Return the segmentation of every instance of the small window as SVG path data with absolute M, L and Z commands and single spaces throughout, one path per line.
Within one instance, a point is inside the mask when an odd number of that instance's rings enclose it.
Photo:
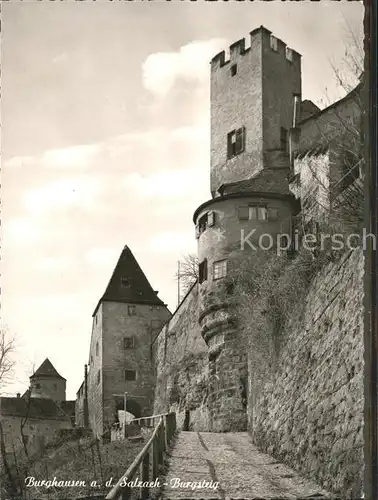
M 136 315 L 136 306 L 134 305 L 128 305 L 128 314 L 129 316 Z
M 278 210 L 274 208 L 269 208 L 268 211 L 268 219 L 273 221 L 278 219 Z
M 247 206 L 240 206 L 238 210 L 238 215 L 240 220 L 249 220 L 249 206 L 245 205 Z
M 199 264 L 199 283 L 201 284 L 203 282 L 207 280 L 207 259 L 206 259 Z
M 40 389 L 41 386 L 40 383 L 36 383 L 35 387 L 37 388 L 35 389 Z
M 267 208 L 262 206 L 258 207 L 257 206 L 258 214 L 258 220 L 267 220 Z
M 124 340 L 124 349 L 130 349 L 134 347 L 134 338 L 132 337 L 125 337 Z
M 272 35 L 270 37 L 270 46 L 272 50 L 277 51 L 278 49 L 278 42 L 277 38 Z
M 230 70 L 231 76 L 235 76 L 237 73 L 237 65 L 235 64 L 231 66 Z
M 125 380 L 130 381 L 135 381 L 136 379 L 136 371 L 132 370 L 125 370 Z
M 95 319 L 95 323 L 97 326 L 98 320 L 98 318 L 96 314 Z
M 97 373 L 97 385 L 101 384 L 100 383 L 100 369 Z
M 215 215 L 214 211 L 209 211 L 208 214 L 208 226 L 210 227 L 215 225 Z
M 128 279 L 126 278 L 121 278 L 121 287 L 124 288 L 128 288 L 130 287 L 130 283 Z
M 287 152 L 288 146 L 288 132 L 286 128 L 282 127 L 281 126 L 280 133 L 280 149 L 286 152 Z
M 54 389 L 56 392 L 57 388 L 57 384 L 53 384 Z
M 206 213 L 200 218 L 198 223 L 199 233 L 200 234 L 202 233 L 206 230 L 208 221 L 208 214 Z
M 99 345 L 97 341 L 96 346 L 96 356 L 100 355 L 99 354 Z
M 214 280 L 220 279 L 225 277 L 227 273 L 227 260 L 222 260 L 220 261 L 214 262 L 213 267 L 213 276 Z
M 245 145 L 245 126 L 236 130 L 231 131 L 227 136 L 227 158 L 231 158 L 243 152 Z
M 257 214 L 258 216 L 257 207 L 255 206 L 250 206 L 249 209 L 249 219 L 252 220 L 257 220 Z
M 292 62 L 293 58 L 293 53 L 292 49 L 291 49 L 287 47 L 286 48 L 286 57 L 288 61 Z

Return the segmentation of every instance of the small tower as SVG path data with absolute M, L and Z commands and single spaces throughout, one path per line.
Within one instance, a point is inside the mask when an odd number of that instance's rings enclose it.
M 294 98 L 301 95 L 300 55 L 287 47 L 263 26 L 251 32 L 250 47 L 246 49 L 244 38 L 230 46 L 230 59 L 226 61 L 224 51 L 211 60 L 211 199 L 197 208 L 193 216 L 198 244 L 199 274 L 199 321 L 202 335 L 209 348 L 209 395 L 210 431 L 242 431 L 247 429 L 247 412 L 246 395 L 248 382 L 247 351 L 232 306 L 232 291 L 227 285 L 227 276 L 239 263 L 253 252 L 261 251 L 260 240 L 266 249 L 265 235 L 269 234 L 274 246 L 279 234 L 291 234 L 291 218 L 296 209 L 295 200 L 289 189 L 287 178 L 290 168 L 288 149 L 288 131 L 292 125 Z
M 43 362 L 30 378 L 30 396 L 37 398 L 51 399 L 55 401 L 66 401 L 66 379 L 58 373 L 48 358 Z
M 155 340 L 162 327 L 171 315 L 167 307 L 151 286 L 129 247 L 125 246 L 119 258 L 109 282 L 93 313 L 93 318 L 88 371 L 88 409 L 90 426 L 97 436 L 102 436 L 117 419 L 118 410 L 124 410 L 124 393 L 127 392 L 127 411 L 137 417 L 150 414 L 152 410 L 155 385 L 154 352 L 156 345 Z

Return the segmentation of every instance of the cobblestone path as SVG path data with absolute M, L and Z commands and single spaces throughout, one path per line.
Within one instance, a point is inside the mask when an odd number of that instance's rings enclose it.
M 224 500 L 235 499 L 298 499 L 311 498 L 321 500 L 332 496 L 323 490 L 314 483 L 304 478 L 288 467 L 278 462 L 270 456 L 259 452 L 251 442 L 247 432 L 231 433 L 187 432 L 181 431 L 178 436 L 168 457 L 168 472 L 162 483 L 164 484 L 160 499 L 220 499 Z M 179 485 L 178 481 L 191 483 L 207 481 L 210 487 L 193 489 Z M 220 483 L 217 489 L 211 488 L 216 482 Z

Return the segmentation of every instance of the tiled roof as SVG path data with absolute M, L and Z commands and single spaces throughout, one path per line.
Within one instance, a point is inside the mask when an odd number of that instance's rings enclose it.
M 0 412 L 1 416 L 13 416 L 45 419 L 56 419 L 63 420 L 68 419 L 71 415 L 61 408 L 52 399 L 36 398 L 29 398 L 0 397 Z M 72 402 L 63 402 L 67 404 Z
M 43 377 L 52 377 L 66 380 L 56 371 L 56 370 L 48 358 L 45 359 L 45 360 L 36 371 L 30 378 Z
M 95 315 L 99 306 L 102 301 L 107 301 L 139 304 L 160 305 L 165 305 L 158 297 L 157 294 L 153 289 L 138 263 L 128 246 L 125 246 L 121 254 L 105 291 L 94 311 L 93 316 Z

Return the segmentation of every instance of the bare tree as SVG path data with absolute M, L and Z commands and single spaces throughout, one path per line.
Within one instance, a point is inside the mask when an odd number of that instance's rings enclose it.
M 180 292 L 180 296 L 183 297 L 198 279 L 198 257 L 192 254 L 188 254 L 181 262 L 180 260 L 179 268 L 175 275 L 175 279 L 179 281 Z
M 345 34 L 345 48 L 344 57 L 337 65 L 330 61 L 337 84 L 348 97 L 350 105 L 345 117 L 337 106 L 333 106 L 328 109 L 329 119 L 326 130 L 322 130 L 322 125 L 316 124 L 321 142 L 328 145 L 331 140 L 337 143 L 336 161 L 326 157 L 327 153 L 323 150 L 309 152 L 308 157 L 301 155 L 294 161 L 294 172 L 302 169 L 300 176 L 302 209 L 297 226 L 303 226 L 309 218 L 326 224 L 328 230 L 339 232 L 345 229 L 357 228 L 363 217 L 364 203 L 363 185 L 364 165 L 362 150 L 363 139 L 361 126 L 364 109 L 360 92 L 364 66 L 364 49 L 358 35 L 346 23 Z M 311 217 L 311 210 L 317 215 Z M 307 178 L 303 170 L 307 171 Z
M 0 390 L 11 380 L 15 363 L 13 356 L 15 352 L 15 341 L 14 337 L 10 336 L 9 332 L 5 327 L 1 327 L 0 332 Z

